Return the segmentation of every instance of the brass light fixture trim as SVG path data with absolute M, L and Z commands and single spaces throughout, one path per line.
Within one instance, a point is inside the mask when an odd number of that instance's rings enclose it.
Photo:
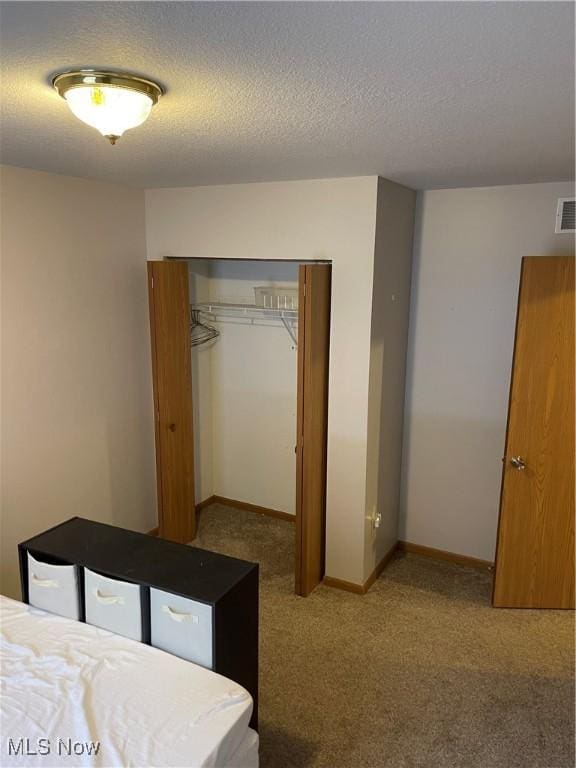
M 63 72 L 53 76 L 52 83 L 60 96 L 64 97 L 66 92 L 71 88 L 82 86 L 91 86 L 106 85 L 114 87 L 127 88 L 148 95 L 155 105 L 160 96 L 164 94 L 164 89 L 156 82 L 133 74 L 110 71 L 83 69 Z

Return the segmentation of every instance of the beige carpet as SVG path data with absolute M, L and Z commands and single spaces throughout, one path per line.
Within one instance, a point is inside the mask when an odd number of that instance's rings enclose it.
M 474 570 L 412 556 L 393 561 L 367 595 L 359 596 L 322 586 L 306 599 L 293 596 L 293 524 L 215 505 L 202 511 L 196 545 L 261 563 L 260 735 L 262 768 L 369 768 L 374 767 L 399 768 L 572 768 L 574 764 L 574 616 L 569 612 L 492 609 L 489 604 L 491 576 Z

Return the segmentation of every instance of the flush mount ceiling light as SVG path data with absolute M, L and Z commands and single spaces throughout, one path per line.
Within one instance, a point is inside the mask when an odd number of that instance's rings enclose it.
M 96 129 L 114 145 L 125 131 L 141 124 L 147 119 L 153 106 L 164 92 L 161 86 L 154 82 L 135 75 L 118 72 L 83 69 L 60 73 L 53 78 L 52 83 L 57 92 L 65 99 L 73 114 L 81 120 Z

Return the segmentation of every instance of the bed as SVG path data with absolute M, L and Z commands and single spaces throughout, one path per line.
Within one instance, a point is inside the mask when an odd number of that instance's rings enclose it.
M 242 686 L 209 670 L 148 645 L 131 640 L 87 624 L 42 611 L 20 602 L 0 597 L 1 636 L 1 741 L 0 764 L 4 766 L 134 766 L 149 767 L 164 766 L 256 768 L 258 764 L 258 734 L 248 726 L 252 715 L 252 699 Z

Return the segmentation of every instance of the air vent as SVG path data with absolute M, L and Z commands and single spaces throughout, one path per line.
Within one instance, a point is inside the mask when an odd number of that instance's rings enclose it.
M 558 202 L 555 231 L 557 233 L 576 233 L 576 198 L 560 198 Z

